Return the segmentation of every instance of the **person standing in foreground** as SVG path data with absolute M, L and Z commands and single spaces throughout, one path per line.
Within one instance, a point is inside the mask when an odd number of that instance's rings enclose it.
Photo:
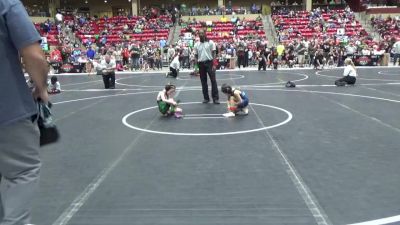
M 350 58 L 346 58 L 344 62 L 346 67 L 345 68 L 343 74 L 344 77 L 335 81 L 335 85 L 338 86 L 345 86 L 346 84 L 351 85 L 355 85 L 357 73 L 354 64 Z
M 207 76 L 208 75 L 210 79 L 212 87 L 212 91 L 211 92 L 214 105 L 215 104 L 220 104 L 219 99 L 218 88 L 216 80 L 216 68 L 213 64 L 213 61 L 216 55 L 216 45 L 211 41 L 206 39 L 206 35 L 204 30 L 201 30 L 199 33 L 200 42 L 197 42 L 194 47 L 195 54 L 199 69 L 203 95 L 204 98 L 203 103 L 208 103 L 210 100 L 208 91 Z
M 21 2 L 17 0 L 1 0 L 0 5 L 0 67 L 2 71 L 0 77 L 0 173 L 1 177 L 0 186 L 0 225 L 21 225 L 30 223 L 30 213 L 31 201 L 38 185 L 41 162 L 39 155 L 40 136 L 36 118 L 38 111 L 34 99 L 39 99 L 46 104 L 48 103 L 47 82 L 47 75 L 49 71 L 49 67 L 39 43 L 41 39 Z M 22 56 L 26 71 L 30 76 L 34 84 L 33 97 L 31 90 L 27 87 L 22 69 L 20 56 Z

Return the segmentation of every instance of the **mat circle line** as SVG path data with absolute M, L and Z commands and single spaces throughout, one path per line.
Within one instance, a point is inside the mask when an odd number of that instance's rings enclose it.
M 276 89 L 268 89 L 270 88 L 263 89 L 259 89 L 263 87 L 251 88 L 247 90 L 260 91 L 277 91 L 290 92 L 311 93 L 328 94 L 349 97 L 354 97 L 384 101 L 398 103 L 400 103 L 400 100 L 391 99 L 378 97 L 374 96 L 360 95 L 346 93 L 338 92 L 315 91 L 305 90 L 298 90 Z M 90 100 L 104 98 L 109 98 L 122 96 L 137 95 L 143 94 L 158 93 L 158 91 L 149 91 L 145 92 L 139 92 L 129 93 L 110 95 L 106 95 L 91 97 L 73 99 L 57 102 L 53 102 L 53 105 L 63 104 L 67 103 L 84 101 L 86 100 Z M 198 90 L 200 89 L 183 89 L 180 91 L 191 91 Z
M 379 81 L 383 81 L 385 82 L 390 81 L 397 82 L 395 81 L 400 81 L 400 80 L 395 80 L 385 79 L 381 79 L 367 78 L 363 78 L 359 76 L 355 77 L 359 80 L 364 80 Z M 316 74 L 314 75 L 320 76 L 333 78 L 337 79 L 335 78 L 341 78 L 344 76 L 333 76 L 319 73 L 321 72 L 319 71 L 318 71 L 314 73 Z
M 129 117 L 140 112 L 142 112 L 150 109 L 154 109 L 158 107 L 159 106 L 154 106 L 134 111 L 125 115 L 122 119 L 122 123 L 126 126 L 132 129 L 138 130 L 144 132 L 158 134 L 162 134 L 180 136 L 217 136 L 228 135 L 239 134 L 250 133 L 275 128 L 283 125 L 286 124 L 292 120 L 293 116 L 290 112 L 284 109 L 274 106 L 264 104 L 254 103 L 250 103 L 250 105 L 254 105 L 261 106 L 278 110 L 283 112 L 286 113 L 287 117 L 285 120 L 279 123 L 269 126 L 254 129 L 239 131 L 228 132 L 206 133 L 189 133 L 169 132 L 159 131 L 146 129 L 134 126 L 128 123 L 127 120 Z M 181 105 L 192 104 L 203 104 L 200 102 L 189 102 L 185 103 L 181 103 Z
M 378 71 L 378 74 L 384 75 L 399 76 L 400 76 L 400 73 L 397 73 L 395 74 L 383 71 Z
M 120 81 L 120 80 L 132 78 L 133 77 L 123 77 L 125 78 L 120 78 L 115 80 L 115 83 L 120 85 L 127 86 L 135 87 L 148 88 L 162 88 L 165 86 L 154 86 L 144 85 L 126 84 L 118 82 Z M 300 73 L 286 72 L 281 72 L 279 73 L 292 74 L 303 76 L 303 78 L 292 80 L 290 81 L 295 82 L 299 82 L 305 80 L 306 80 L 310 77 L 308 75 Z M 259 84 L 243 84 L 238 86 L 259 86 L 275 84 L 283 84 L 287 82 L 288 81 L 283 81 L 281 82 L 275 82 Z M 147 74 L 150 75 L 161 75 L 159 74 Z M 240 75 L 244 78 L 246 76 L 242 75 Z
M 232 74 L 224 74 L 222 75 L 237 76 L 233 78 L 216 78 L 217 81 L 222 80 L 231 80 L 242 79 L 246 77 L 244 75 Z M 194 79 L 190 79 L 191 75 L 187 76 L 183 76 L 186 77 L 182 79 L 182 77 L 181 79 L 179 75 L 176 79 L 179 80 L 196 80 Z M 196 76 L 195 76 L 196 78 L 198 77 Z M 187 77 L 189 78 L 186 78 Z

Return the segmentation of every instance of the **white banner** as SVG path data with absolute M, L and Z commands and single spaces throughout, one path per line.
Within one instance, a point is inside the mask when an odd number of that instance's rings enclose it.
M 47 37 L 41 37 L 41 44 L 47 44 Z
M 345 35 L 345 29 L 343 28 L 339 28 L 341 29 L 337 29 L 337 35 L 341 36 L 344 35 Z
M 192 39 L 192 33 L 188 32 L 184 33 L 184 39 Z

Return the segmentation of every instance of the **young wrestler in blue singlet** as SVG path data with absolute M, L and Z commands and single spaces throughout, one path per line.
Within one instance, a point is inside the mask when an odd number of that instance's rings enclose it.
M 245 92 L 238 89 L 235 89 L 230 86 L 226 84 L 223 84 L 221 88 L 222 92 L 227 95 L 228 99 L 227 103 L 228 107 L 228 112 L 224 114 L 223 113 L 224 117 L 233 117 L 240 112 L 243 112 L 244 115 L 247 115 L 249 110 L 248 109 L 249 99 Z

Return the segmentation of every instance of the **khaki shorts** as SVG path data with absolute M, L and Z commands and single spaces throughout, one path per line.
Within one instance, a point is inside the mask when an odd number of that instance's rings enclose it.
M 297 56 L 298 60 L 299 65 L 300 64 L 304 64 L 305 56 L 303 55 L 299 55 Z

